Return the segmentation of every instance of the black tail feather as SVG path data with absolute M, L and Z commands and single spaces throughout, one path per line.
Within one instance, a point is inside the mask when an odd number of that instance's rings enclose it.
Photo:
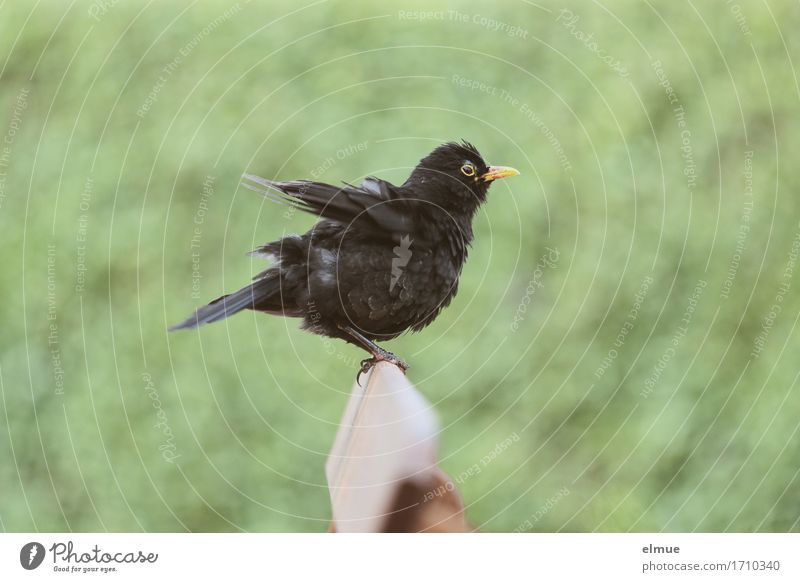
M 226 318 L 245 309 L 251 308 L 263 302 L 279 291 L 279 279 L 270 277 L 257 280 L 245 287 L 229 295 L 225 295 L 198 309 L 184 321 L 169 328 L 169 331 L 174 331 L 193 328 L 203 324 L 215 322 Z

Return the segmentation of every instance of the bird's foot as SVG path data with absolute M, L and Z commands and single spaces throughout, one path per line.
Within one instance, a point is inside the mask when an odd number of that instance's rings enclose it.
M 380 362 L 386 362 L 399 367 L 404 373 L 408 370 L 409 366 L 406 362 L 394 354 L 385 350 L 379 348 L 379 351 L 373 352 L 373 357 L 365 359 L 361 363 L 361 368 L 358 373 L 356 380 L 360 387 L 360 377 L 371 370 L 373 366 Z

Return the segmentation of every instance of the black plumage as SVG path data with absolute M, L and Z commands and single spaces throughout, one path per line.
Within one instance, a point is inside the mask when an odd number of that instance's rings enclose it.
M 407 364 L 372 342 L 394 338 L 408 330 L 419 331 L 432 322 L 457 292 L 458 280 L 473 238 L 472 220 L 494 179 L 519 174 L 512 168 L 487 165 L 476 148 L 467 142 L 450 143 L 438 147 L 418 164 L 404 184 L 396 186 L 374 177 L 367 177 L 360 186 L 346 184 L 340 187 L 303 180 L 280 182 L 245 174 L 245 186 L 322 218 L 306 234 L 288 236 L 260 247 L 252 253 L 270 258 L 274 263 L 244 288 L 214 300 L 171 329 L 183 329 L 217 321 L 245 309 L 303 319 L 302 328 L 321 335 L 343 339 L 368 351 L 372 357 L 362 362 L 362 372 L 378 361 L 389 361 L 406 370 Z

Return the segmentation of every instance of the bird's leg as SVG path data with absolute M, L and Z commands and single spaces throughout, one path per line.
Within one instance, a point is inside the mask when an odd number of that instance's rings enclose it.
M 361 361 L 361 368 L 357 376 L 357 381 L 360 385 L 360 376 L 370 370 L 377 363 L 383 361 L 396 365 L 404 372 L 409 368 L 408 364 L 394 354 L 382 348 L 351 327 L 346 325 L 342 326 L 338 328 L 352 338 L 356 344 L 360 346 L 370 353 L 372 357 Z

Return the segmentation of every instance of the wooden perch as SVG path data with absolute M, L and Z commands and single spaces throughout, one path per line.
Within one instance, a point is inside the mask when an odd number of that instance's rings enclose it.
M 365 389 L 355 384 L 326 465 L 326 474 L 331 498 L 333 521 L 330 531 L 345 532 L 401 532 L 424 531 L 463 532 L 471 530 L 464 518 L 463 503 L 452 481 L 437 466 L 439 422 L 431 406 L 397 367 L 387 363 L 379 363 L 367 374 Z

